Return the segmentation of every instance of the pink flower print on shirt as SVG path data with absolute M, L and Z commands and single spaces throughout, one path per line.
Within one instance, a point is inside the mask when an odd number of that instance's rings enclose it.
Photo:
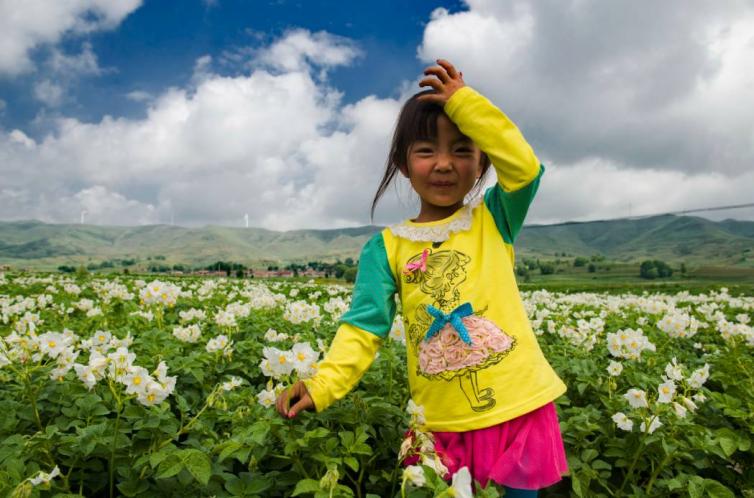
M 463 369 L 471 368 L 478 370 L 500 361 L 514 345 L 514 339 L 507 335 L 488 319 L 472 315 L 462 319 L 472 341 L 471 346 L 461 340 L 457 332 L 449 322 L 438 333 L 427 341 L 423 341 L 419 347 L 419 361 L 420 373 L 429 376 L 438 375 L 447 380 L 456 376 Z

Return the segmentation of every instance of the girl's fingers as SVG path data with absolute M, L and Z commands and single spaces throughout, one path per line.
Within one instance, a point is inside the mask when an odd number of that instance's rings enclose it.
M 287 417 L 292 418 L 296 416 L 299 412 L 310 408 L 313 404 L 310 397 L 308 395 L 304 395 L 288 412 Z
M 431 74 L 437 76 L 443 83 L 447 83 L 450 79 L 449 74 L 444 67 L 440 66 L 433 66 L 425 69 L 423 74 Z
M 282 416 L 285 416 L 286 412 L 284 409 L 284 405 L 287 400 L 287 390 L 284 390 L 276 399 L 276 409 L 278 413 Z
M 419 87 L 429 86 L 436 90 L 436 91 L 440 93 L 443 91 L 444 87 L 442 82 L 436 78 L 429 77 L 422 79 L 419 83 Z
M 455 79 L 455 78 L 459 77 L 459 74 L 454 66 L 448 61 L 444 59 L 437 59 L 438 64 L 444 68 L 451 79 Z

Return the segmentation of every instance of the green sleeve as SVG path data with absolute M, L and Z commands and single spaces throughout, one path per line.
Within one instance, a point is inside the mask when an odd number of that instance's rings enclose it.
M 544 165 L 540 165 L 539 174 L 529 183 L 518 190 L 511 192 L 506 192 L 499 183 L 486 190 L 484 197 L 485 204 L 492 215 L 496 225 L 505 242 L 513 245 L 522 227 L 530 205 L 539 187 L 540 180 L 545 170 Z
M 388 337 L 396 312 L 396 306 L 394 296 L 396 292 L 396 284 L 389 266 L 383 238 L 381 232 L 374 235 L 365 245 L 361 252 L 355 284 L 350 309 L 340 318 L 340 323 L 347 323 L 382 338 Z

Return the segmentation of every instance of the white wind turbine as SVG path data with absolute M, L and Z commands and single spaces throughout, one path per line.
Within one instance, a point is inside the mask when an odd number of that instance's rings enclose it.
M 82 224 L 82 226 L 85 222 L 85 217 L 88 212 L 86 209 L 83 209 L 80 214 L 80 224 Z
M 245 223 L 245 227 L 248 228 L 249 228 L 249 216 L 250 215 L 246 214 L 244 216 Z

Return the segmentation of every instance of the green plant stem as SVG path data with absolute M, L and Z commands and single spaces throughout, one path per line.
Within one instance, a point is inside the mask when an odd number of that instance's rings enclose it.
M 159 450 L 161 449 L 172 441 L 188 431 L 190 427 L 191 427 L 213 402 L 216 395 L 220 387 L 216 386 L 214 390 L 210 393 L 204 405 L 195 416 L 190 419 L 188 423 L 184 425 L 182 424 L 178 431 L 175 434 L 158 445 L 156 449 Z
M 660 472 L 663 468 L 668 462 L 671 458 L 671 454 L 666 454 L 661 462 L 654 471 L 651 476 L 646 489 L 646 493 L 649 497 L 654 483 Z
M 632 462 L 626 475 L 618 491 L 619 496 L 632 475 L 635 467 L 642 452 L 643 448 L 643 438 L 639 443 L 637 450 L 634 455 Z
M 117 438 L 119 429 L 120 419 L 122 408 L 121 400 L 117 397 L 117 411 L 113 439 L 111 454 L 110 458 L 109 479 L 109 495 L 111 498 L 114 497 L 114 473 L 115 469 L 114 464 L 116 450 L 117 444 Z

